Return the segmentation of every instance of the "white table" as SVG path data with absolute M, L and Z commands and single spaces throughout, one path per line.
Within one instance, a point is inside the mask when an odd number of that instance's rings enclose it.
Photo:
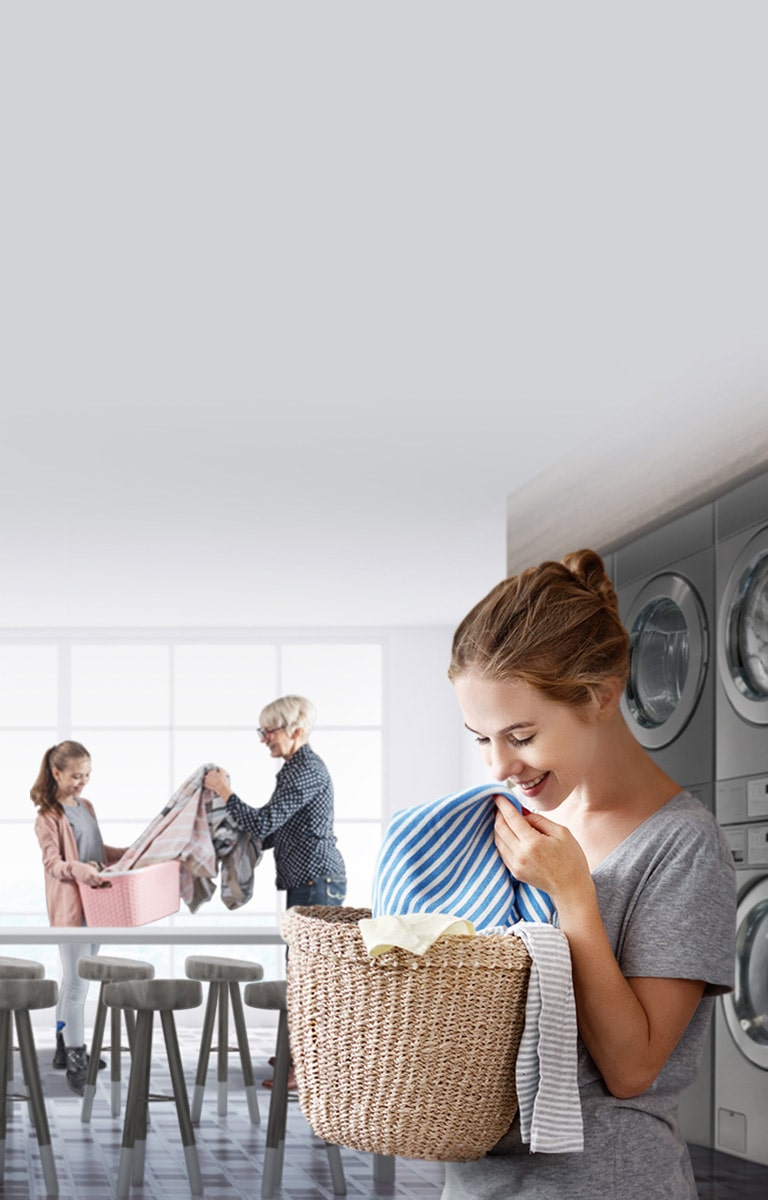
M 132 927 L 52 927 L 48 925 L 0 926 L 0 944 L 19 945 L 54 944 L 83 941 L 121 945 L 214 945 L 250 945 L 283 944 L 283 939 L 277 927 L 247 925 L 239 921 L 223 922 L 219 925 L 190 925 L 176 926 L 154 924 Z

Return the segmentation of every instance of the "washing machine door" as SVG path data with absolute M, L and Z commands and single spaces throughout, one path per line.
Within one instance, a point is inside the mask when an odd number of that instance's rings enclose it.
M 696 590 L 684 577 L 674 573 L 664 573 L 650 580 L 640 591 L 628 613 L 626 623 L 630 636 L 630 665 L 628 681 L 622 700 L 622 708 L 639 741 L 648 749 L 659 749 L 673 742 L 687 725 L 698 703 L 707 670 L 709 641 L 705 610 Z
M 718 658 L 721 681 L 731 704 L 745 720 L 758 724 L 768 724 L 768 530 L 764 530 L 745 545 L 733 566 L 722 597 L 718 630 Z
M 737 910 L 736 971 L 734 992 L 722 997 L 722 1001 L 727 1025 L 740 1051 L 755 1065 L 768 1071 L 768 876 L 764 876 L 750 888 L 743 898 Z

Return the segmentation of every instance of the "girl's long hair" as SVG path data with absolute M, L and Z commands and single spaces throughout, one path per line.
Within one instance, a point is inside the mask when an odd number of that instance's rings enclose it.
M 30 790 L 30 797 L 39 812 L 62 812 L 62 807 L 58 799 L 58 787 L 52 768 L 63 770 L 68 762 L 73 759 L 90 758 L 90 754 L 84 746 L 77 741 L 65 740 L 47 750 L 43 757 L 38 775 Z

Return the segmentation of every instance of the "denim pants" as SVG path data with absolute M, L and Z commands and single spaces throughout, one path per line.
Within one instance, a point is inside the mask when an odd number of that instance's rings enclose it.
M 303 885 L 286 888 L 286 907 L 291 907 L 295 905 L 306 906 L 320 905 L 325 906 L 341 906 L 345 900 L 347 883 L 345 879 L 322 878 Z

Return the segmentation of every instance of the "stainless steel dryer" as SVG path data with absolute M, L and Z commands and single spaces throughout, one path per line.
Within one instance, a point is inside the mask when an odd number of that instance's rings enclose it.
M 755 823 L 730 826 L 724 829 L 736 862 L 739 893 L 737 916 L 736 983 L 734 992 L 718 999 L 715 1017 L 715 1148 L 768 1166 L 768 823 Z
M 721 825 L 768 818 L 768 473 L 731 490 L 716 502 L 717 667 L 716 702 L 716 812 Z
M 630 634 L 630 676 L 622 701 L 623 712 L 636 738 L 674 779 L 697 795 L 712 812 L 714 769 L 714 669 L 710 660 L 713 639 L 715 584 L 714 547 L 714 506 L 710 504 L 681 517 L 615 551 L 615 572 L 620 614 Z

